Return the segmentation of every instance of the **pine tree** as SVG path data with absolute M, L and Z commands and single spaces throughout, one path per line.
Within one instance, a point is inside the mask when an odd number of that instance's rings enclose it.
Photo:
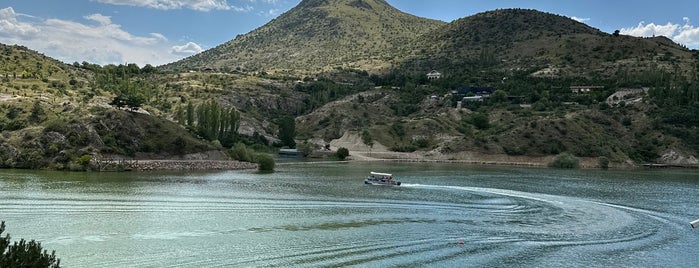
M 30 268 L 35 267 L 45 267 L 56 268 L 60 267 L 60 259 L 56 258 L 54 250 L 51 254 L 48 254 L 47 250 L 42 250 L 41 244 L 34 240 L 28 242 L 23 239 L 16 241 L 10 246 L 10 235 L 8 234 L 4 237 L 1 236 L 5 229 L 5 223 L 4 221 L 0 223 L 0 267 L 26 267 Z
M 188 102 L 186 113 L 187 119 L 187 126 L 192 127 L 194 126 L 194 116 L 195 118 L 194 112 L 195 114 L 193 104 L 190 102 Z

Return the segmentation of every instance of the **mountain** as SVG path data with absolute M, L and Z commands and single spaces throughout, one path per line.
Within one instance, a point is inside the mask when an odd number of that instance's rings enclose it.
M 209 68 L 224 70 L 240 69 L 250 71 L 262 71 L 271 72 L 285 70 L 316 72 L 341 67 L 369 70 L 386 69 L 397 63 L 406 52 L 403 48 L 417 37 L 445 24 L 439 21 L 421 18 L 399 11 L 383 0 L 303 0 L 300 4 L 261 27 L 216 47 L 185 59 L 162 67 L 167 70 L 177 70 L 182 71 Z
M 605 33 L 567 17 L 529 9 L 504 9 L 484 12 L 454 21 L 418 38 L 411 57 L 402 64 L 401 69 L 414 72 L 425 72 L 432 69 L 438 69 L 448 73 L 467 73 L 480 72 L 483 68 L 502 71 L 521 70 L 528 71 L 535 76 L 561 77 L 606 78 L 622 72 L 629 74 L 642 74 L 650 70 L 680 71 L 685 76 L 690 74 L 694 63 L 691 51 L 673 42 L 665 37 L 643 38 Z

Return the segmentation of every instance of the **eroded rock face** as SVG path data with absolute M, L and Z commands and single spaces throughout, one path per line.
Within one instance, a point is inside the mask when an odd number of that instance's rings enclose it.
M 16 148 L 11 145 L 7 144 L 0 144 L 0 167 L 11 167 L 15 164 L 12 163 L 19 157 L 20 152 Z
M 695 165 L 699 164 L 699 160 L 694 156 L 685 154 L 672 150 L 666 152 L 660 157 L 659 162 L 664 164 L 683 165 Z

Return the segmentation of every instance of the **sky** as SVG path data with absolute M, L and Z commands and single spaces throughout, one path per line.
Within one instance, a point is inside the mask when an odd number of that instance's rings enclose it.
M 21 45 L 67 63 L 87 61 L 101 65 L 135 63 L 142 67 L 148 64 L 156 66 L 176 61 L 214 47 L 261 26 L 299 4 L 302 0 L 0 0 L 0 43 L 10 45 Z M 385 0 L 404 12 L 418 16 L 448 22 L 482 12 L 505 8 L 521 8 L 532 9 L 566 16 L 608 33 L 620 30 L 622 34 L 637 36 L 665 36 L 691 49 L 699 49 L 699 25 L 699 1 L 689 0 L 645 1 L 595 0 Z

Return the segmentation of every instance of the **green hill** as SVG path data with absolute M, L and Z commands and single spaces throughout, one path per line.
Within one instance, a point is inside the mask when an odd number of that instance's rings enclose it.
M 202 53 L 174 63 L 163 66 L 164 69 L 183 71 L 210 68 L 222 70 L 265 71 L 269 73 L 284 71 L 295 73 L 316 73 L 338 67 L 353 68 L 367 70 L 381 70 L 389 68 L 400 61 L 402 56 L 407 52 L 402 49 L 418 36 L 445 24 L 443 22 L 421 18 L 397 10 L 383 0 L 304 0 L 297 6 L 256 30 Z
M 485 12 L 457 20 L 418 38 L 412 57 L 403 64 L 401 69 L 411 72 L 424 72 L 434 69 L 441 70 L 447 74 L 475 76 L 484 69 L 497 71 L 506 75 L 514 70 L 529 72 L 532 76 L 592 79 L 624 76 L 628 80 L 655 70 L 679 72 L 683 76 L 690 76 L 694 66 L 694 60 L 690 51 L 664 37 L 648 38 L 641 38 L 605 33 L 569 18 L 558 15 L 533 10 L 519 9 L 506 9 Z
M 106 155 L 117 155 L 125 157 L 171 158 L 188 154 L 205 152 L 218 149 L 196 138 L 182 127 L 162 118 L 149 115 L 121 109 L 109 105 L 116 94 L 107 87 L 101 86 L 97 74 L 89 69 L 81 68 L 78 64 L 69 65 L 44 56 L 25 47 L 0 45 L 0 68 L 4 71 L 0 85 L 0 130 L 3 134 L 0 138 L 0 167 L 27 168 L 85 169 L 85 161 Z

